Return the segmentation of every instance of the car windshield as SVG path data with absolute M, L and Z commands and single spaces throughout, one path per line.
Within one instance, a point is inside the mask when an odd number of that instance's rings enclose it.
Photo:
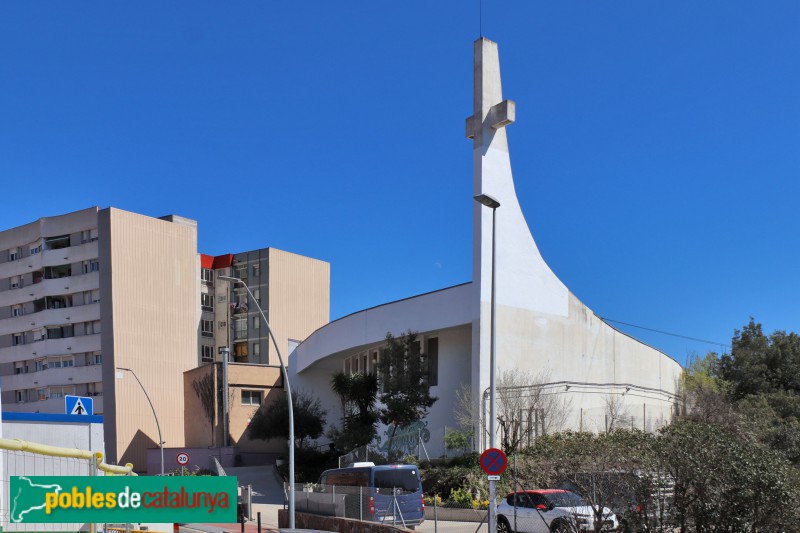
M 374 484 L 380 494 L 381 489 L 399 489 L 403 492 L 408 493 L 418 492 L 420 484 L 416 469 L 411 469 L 405 468 L 403 469 L 398 469 L 376 470 L 374 474 Z
M 564 492 L 555 492 L 546 494 L 547 499 L 553 503 L 557 507 L 568 507 L 572 508 L 577 507 L 586 506 L 587 504 L 581 497 L 574 493 L 566 491 Z

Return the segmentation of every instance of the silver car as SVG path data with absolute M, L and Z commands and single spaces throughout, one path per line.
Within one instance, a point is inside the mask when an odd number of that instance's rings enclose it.
M 569 491 L 552 489 L 554 490 L 528 490 L 508 494 L 497 506 L 497 532 L 502 533 L 574 533 L 595 531 L 595 523 L 596 517 L 591 506 L 575 493 Z M 602 518 L 602 531 L 617 531 L 619 526 L 618 520 L 612 511 L 603 507 Z

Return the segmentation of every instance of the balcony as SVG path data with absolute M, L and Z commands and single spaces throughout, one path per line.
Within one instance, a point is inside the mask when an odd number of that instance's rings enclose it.
M 40 255 L 42 256 L 42 266 L 57 266 L 69 263 L 75 263 L 98 258 L 98 242 L 95 241 L 65 248 L 57 249 L 43 250 Z
M 24 286 L 19 289 L 12 289 L 0 292 L 0 306 L 9 306 L 33 301 L 49 295 L 54 295 L 75 294 L 85 291 L 99 288 L 99 272 L 93 272 L 57 279 L 43 279 L 41 282 Z
M 101 334 L 93 334 L 57 339 L 42 340 L 21 345 L 13 346 L 0 349 L 0 363 L 32 359 L 38 357 L 81 353 L 101 350 Z
M 100 303 L 86 305 L 57 309 L 49 309 L 3 320 L 0 320 L 0 335 L 6 335 L 14 333 L 25 332 L 44 327 L 53 325 L 70 324 L 79 324 L 84 322 L 100 320 Z
M 41 371 L 3 376 L 3 390 L 9 390 L 33 389 L 51 386 L 75 385 L 98 382 L 102 382 L 102 365 L 77 366 L 64 368 L 49 368 Z

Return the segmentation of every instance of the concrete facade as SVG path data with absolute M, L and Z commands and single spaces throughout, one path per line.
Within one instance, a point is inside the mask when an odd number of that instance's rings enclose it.
M 501 203 L 494 214 L 490 208 L 473 202 L 473 282 L 351 314 L 317 330 L 297 348 L 290 358 L 290 377 L 297 387 L 311 389 L 328 406 L 337 400 L 329 388 L 333 372 L 371 371 L 387 332 L 397 335 L 410 329 L 420 333 L 422 351 L 436 359 L 434 394 L 439 399 L 419 428 L 406 428 L 407 451 L 415 452 L 421 436 L 431 456 L 442 455 L 445 430 L 456 427 L 457 391 L 465 389 L 471 394 L 473 415 L 484 422 L 488 415 L 485 400 L 490 378 L 491 282 L 493 222 L 496 226 L 496 346 L 498 375 L 504 372 L 547 378 L 529 385 L 559 398 L 566 413 L 559 429 L 603 430 L 608 424 L 609 401 L 625 413 L 625 424 L 651 431 L 669 422 L 676 407 L 681 367 L 675 360 L 606 324 L 574 296 L 545 263 L 532 236 L 517 199 L 512 177 L 506 127 L 515 121 L 515 102 L 503 100 L 497 43 L 482 38 L 474 43 L 474 109 L 466 124 L 466 133 L 473 143 L 473 195 L 487 194 Z M 475 449 L 487 448 L 485 433 L 475 429 Z M 382 443 L 388 428 L 380 428 Z
M 157 219 L 112 208 L 102 209 L 95 207 L 63 215 L 43 218 L 29 224 L 0 232 L 0 371 L 3 403 L 5 411 L 51 413 L 65 413 L 65 395 L 93 396 L 95 414 L 105 416 L 106 457 L 109 462 L 130 462 L 144 468 L 144 447 L 157 445 L 157 433 L 150 406 L 132 376 L 116 380 L 115 365 L 134 369 L 153 399 L 166 439 L 179 446 L 183 443 L 183 411 L 182 372 L 196 365 L 197 312 L 199 288 L 195 222 L 174 216 Z
M 232 362 L 256 364 L 279 365 L 279 359 L 257 307 L 245 288 L 219 279 L 219 275 L 242 279 L 248 286 L 267 316 L 283 356 L 314 331 L 329 321 L 330 266 L 327 262 L 272 248 L 265 248 L 246 252 L 216 256 L 201 255 L 201 309 L 199 338 L 200 364 L 219 360 L 220 347 L 230 347 Z

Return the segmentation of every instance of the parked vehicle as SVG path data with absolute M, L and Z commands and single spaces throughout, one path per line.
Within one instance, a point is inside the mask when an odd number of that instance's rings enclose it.
M 593 531 L 596 518 L 592 508 L 578 495 L 569 491 L 552 489 L 550 490 L 529 490 L 510 493 L 498 504 L 497 515 L 497 532 L 502 533 L 572 533 Z M 615 531 L 619 526 L 618 520 L 612 511 L 603 507 L 602 518 L 603 522 L 602 531 Z
M 418 466 L 414 465 L 397 464 L 377 466 L 371 463 L 355 463 L 352 467 L 327 470 L 322 474 L 315 490 L 315 496 L 321 494 L 326 495 L 315 498 L 321 504 L 317 508 L 324 514 L 354 518 L 378 522 L 404 525 L 411 528 L 424 522 L 424 502 Z M 324 508 L 325 501 L 332 501 L 332 508 Z

